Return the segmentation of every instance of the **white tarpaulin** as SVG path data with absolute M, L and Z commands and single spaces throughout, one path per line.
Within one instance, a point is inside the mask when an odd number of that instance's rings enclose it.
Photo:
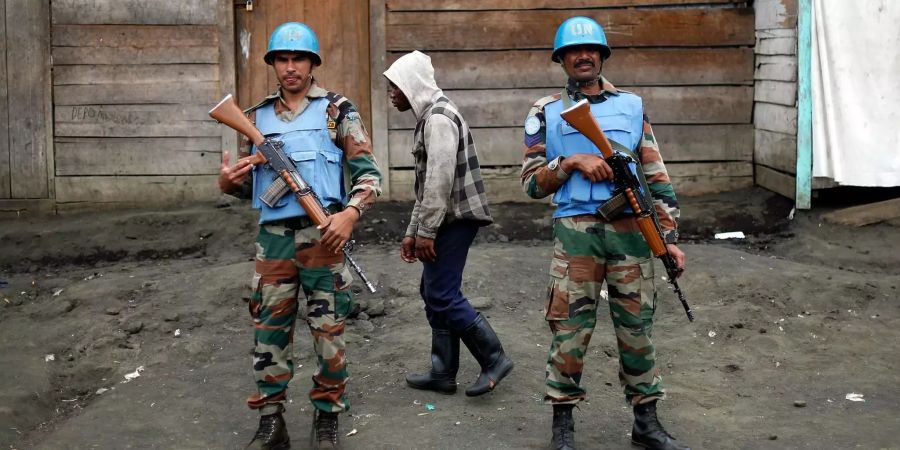
M 813 0 L 812 45 L 813 166 L 813 177 L 828 177 L 841 185 L 864 186 L 900 186 L 900 0 Z

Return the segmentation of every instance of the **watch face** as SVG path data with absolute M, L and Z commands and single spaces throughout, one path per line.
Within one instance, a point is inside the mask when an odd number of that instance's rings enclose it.
M 560 162 L 559 158 L 555 158 L 548 164 L 548 168 L 551 170 L 557 170 Z

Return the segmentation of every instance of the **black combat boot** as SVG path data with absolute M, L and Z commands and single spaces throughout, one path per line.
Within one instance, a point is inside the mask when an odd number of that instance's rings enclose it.
M 282 450 L 290 448 L 290 442 L 288 434 L 282 414 L 285 408 L 281 405 L 278 405 L 278 409 L 276 413 L 260 416 L 259 426 L 253 439 L 247 446 L 246 449 L 263 450 Z
M 475 321 L 464 330 L 460 336 L 463 342 L 481 366 L 481 372 L 475 383 L 465 390 L 466 396 L 479 396 L 492 390 L 514 367 L 513 361 L 506 356 L 498 337 L 483 315 L 479 313 Z
M 429 390 L 444 394 L 453 394 L 457 391 L 456 377 L 459 366 L 459 358 L 460 342 L 459 337 L 448 330 L 432 329 L 432 342 L 431 355 L 432 367 L 429 373 L 419 374 L 410 374 L 406 376 L 406 381 L 409 386 L 416 389 Z
M 574 421 L 572 416 L 572 412 L 574 405 L 568 404 L 553 405 L 553 416 L 552 433 L 551 450 L 575 450 L 574 443 Z
M 338 434 L 338 413 L 325 412 L 314 408 L 314 416 L 312 425 L 311 442 L 312 448 L 316 449 L 329 450 L 339 449 Z
M 690 450 L 690 448 L 677 442 L 662 426 L 657 418 L 656 409 L 656 401 L 648 403 L 634 406 L 634 410 L 635 420 L 632 431 L 632 444 L 654 450 Z

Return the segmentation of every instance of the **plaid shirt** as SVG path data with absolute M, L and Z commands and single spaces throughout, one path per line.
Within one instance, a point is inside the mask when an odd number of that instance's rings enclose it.
M 434 239 L 441 224 L 463 219 L 471 220 L 484 226 L 493 222 L 489 209 L 474 140 L 467 125 L 453 103 L 445 97 L 441 97 L 423 113 L 416 126 L 414 140 L 415 173 L 415 186 L 416 201 L 405 236 L 418 236 Z M 457 140 L 447 140 L 448 133 L 456 136 Z

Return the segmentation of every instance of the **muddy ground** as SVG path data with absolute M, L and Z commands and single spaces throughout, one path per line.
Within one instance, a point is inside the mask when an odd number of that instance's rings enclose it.
M 253 387 L 249 353 L 253 339 L 246 303 L 252 269 L 254 218 L 246 204 L 221 202 L 173 210 L 129 211 L 0 220 L 0 448 L 203 449 L 241 448 L 255 431 L 256 417 L 243 403 Z M 819 218 L 829 207 L 798 213 L 788 222 L 791 204 L 760 189 L 684 200 L 682 225 L 689 268 L 681 283 L 699 319 L 691 325 L 662 281 L 655 339 L 669 399 L 661 406 L 661 416 L 671 432 L 697 449 L 900 449 L 896 429 L 900 419 L 900 389 L 897 372 L 900 348 L 900 254 L 898 222 L 853 229 L 823 223 Z M 541 204 L 495 205 L 498 224 L 481 233 L 470 255 L 463 289 L 492 321 L 517 367 L 495 392 L 478 399 L 425 393 L 406 388 L 403 374 L 426 367 L 430 338 L 417 290 L 420 266 L 401 262 L 396 244 L 406 221 L 407 204 L 385 203 L 365 219 L 358 234 L 358 259 L 379 287 L 378 295 L 358 294 L 361 313 L 348 326 L 351 414 L 342 416 L 341 427 L 345 449 L 543 449 L 549 441 L 550 408 L 540 402 L 549 333 L 542 314 L 550 252 L 549 207 Z M 578 448 L 629 449 L 630 414 L 618 386 L 615 342 L 607 320 L 601 320 L 591 346 L 584 379 L 591 399 L 575 412 Z M 295 352 L 299 366 L 286 416 L 295 448 L 306 448 L 311 410 L 305 395 L 315 365 L 307 330 L 299 326 Z M 464 353 L 459 380 L 465 385 L 478 374 L 474 360 Z M 713 232 L 739 230 L 749 235 L 742 241 L 714 241 Z M 861 394 L 863 401 L 847 400 L 850 393 Z

